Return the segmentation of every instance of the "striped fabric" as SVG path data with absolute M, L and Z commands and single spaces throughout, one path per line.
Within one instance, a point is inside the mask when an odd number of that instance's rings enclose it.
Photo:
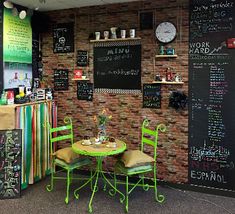
M 16 127 L 22 129 L 22 172 L 21 183 L 22 189 L 27 188 L 28 184 L 32 184 L 46 176 L 50 171 L 50 166 L 49 143 L 49 132 L 46 122 L 49 121 L 52 126 L 55 127 L 57 123 L 57 108 L 54 102 L 46 102 L 42 103 L 34 104 L 24 106 L 16 107 Z

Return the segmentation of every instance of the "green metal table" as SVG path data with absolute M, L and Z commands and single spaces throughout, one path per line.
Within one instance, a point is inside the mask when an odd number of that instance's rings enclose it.
M 94 196 L 95 193 L 98 189 L 98 180 L 100 176 L 105 182 L 104 190 L 106 187 L 106 183 L 110 185 L 112 189 L 119 193 L 121 197 L 120 201 L 122 202 L 126 199 L 125 198 L 124 194 L 114 187 L 111 182 L 107 179 L 102 168 L 102 164 L 103 160 L 105 157 L 114 155 L 119 154 L 125 151 L 126 149 L 126 144 L 122 141 L 116 139 L 116 147 L 112 147 L 112 146 L 109 142 L 98 145 L 94 143 L 94 139 L 91 139 L 92 144 L 90 145 L 85 144 L 85 141 L 82 140 L 77 142 L 72 145 L 73 150 L 77 153 L 83 155 L 94 157 L 96 158 L 96 166 L 95 173 L 82 185 L 74 191 L 74 195 L 77 200 L 79 197 L 79 195 L 78 191 L 88 184 L 91 183 L 91 187 L 92 185 L 93 178 L 95 178 L 94 188 L 93 186 L 92 189 L 92 194 L 90 199 L 88 208 L 90 213 L 92 212 L 92 203 Z

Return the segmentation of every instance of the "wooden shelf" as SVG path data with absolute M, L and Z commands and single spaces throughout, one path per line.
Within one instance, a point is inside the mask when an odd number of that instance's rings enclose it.
M 84 79 L 80 78 L 74 78 L 71 80 L 76 81 L 86 81 L 91 79 L 88 78 Z
M 156 58 L 177 58 L 177 55 L 155 55 Z
M 133 38 L 124 38 L 110 39 L 106 39 L 94 40 L 90 40 L 91 43 L 101 42 L 105 42 L 120 41 L 127 41 L 138 40 L 142 39 L 140 37 L 137 37 Z
M 184 84 L 184 82 L 176 82 L 162 81 L 154 81 L 151 83 L 165 84 L 173 84 L 177 85 Z

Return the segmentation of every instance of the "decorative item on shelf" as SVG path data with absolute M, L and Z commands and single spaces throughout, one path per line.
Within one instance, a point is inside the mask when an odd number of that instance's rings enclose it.
M 106 30 L 104 32 L 104 39 L 109 39 L 109 32 L 110 31 Z
M 46 100 L 52 100 L 53 99 L 53 95 L 52 90 L 51 88 L 47 88 L 46 91 L 46 98 L 45 96 Z
M 36 100 L 45 100 L 45 89 L 37 89 L 36 92 Z
M 165 52 L 164 47 L 163 45 L 160 45 L 159 49 L 159 53 L 160 55 L 164 55 Z
M 171 47 L 167 47 L 166 50 L 166 55 L 174 55 L 175 53 L 175 49 Z
M 7 103 L 8 105 L 13 104 L 14 104 L 14 91 L 13 90 L 9 90 L 8 92 L 7 90 Z
M 127 30 L 123 29 L 121 31 L 121 38 L 124 38 L 122 39 L 126 38 L 126 31 Z
M 81 70 L 83 69 L 77 69 L 75 70 L 74 71 L 74 77 L 72 78 L 77 79 L 82 78 L 83 71 Z
M 117 39 L 117 31 L 116 33 L 117 27 L 111 27 L 110 29 L 111 35 L 111 39 Z
M 171 93 L 171 94 L 169 98 L 169 107 L 171 107 L 177 110 L 180 109 L 185 109 L 187 107 L 188 99 L 187 95 L 185 95 L 185 93 L 181 91 L 174 91 L 172 92 Z
M 107 122 L 112 118 L 112 116 L 108 114 L 108 110 L 107 109 L 103 109 L 101 113 L 99 114 L 97 115 L 99 116 L 94 116 L 94 122 L 97 124 L 98 128 L 98 136 L 97 136 L 100 142 L 102 142 L 106 141 L 107 138 L 106 129 Z
M 6 105 L 7 103 L 7 92 L 3 91 L 1 95 L 0 104 L 1 105 Z
M 155 81 L 162 81 L 162 79 L 160 73 L 157 73 L 155 77 Z
M 130 29 L 129 33 L 130 37 L 131 38 L 135 38 L 135 29 Z
M 95 32 L 95 36 L 96 40 L 100 40 L 100 32 Z
M 166 81 L 172 81 L 173 79 L 173 74 L 170 67 L 169 66 L 166 70 Z
M 181 74 L 177 73 L 174 77 L 174 81 L 177 82 L 181 82 L 182 81 L 182 77 Z

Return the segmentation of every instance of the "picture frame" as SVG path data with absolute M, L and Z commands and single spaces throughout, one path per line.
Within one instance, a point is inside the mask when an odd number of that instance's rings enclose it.
M 155 15 L 155 11 L 151 10 L 146 10 L 148 11 L 139 11 L 139 26 L 140 30 L 150 30 L 154 29 Z

